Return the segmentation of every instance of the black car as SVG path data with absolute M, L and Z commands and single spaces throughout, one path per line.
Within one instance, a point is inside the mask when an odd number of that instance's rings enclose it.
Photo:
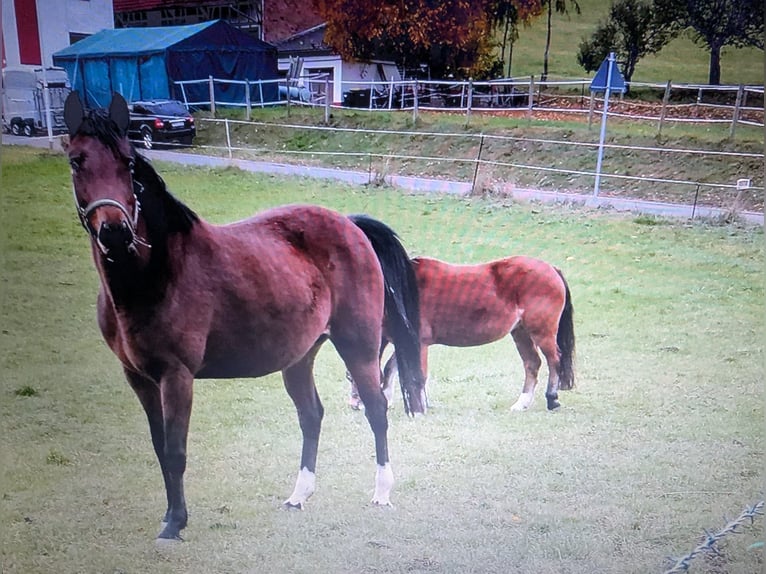
M 130 124 L 128 132 L 129 138 L 145 148 L 150 149 L 164 143 L 179 143 L 183 145 L 191 145 L 196 133 L 194 118 L 181 102 L 174 100 L 153 100 L 149 101 L 135 101 L 130 106 Z

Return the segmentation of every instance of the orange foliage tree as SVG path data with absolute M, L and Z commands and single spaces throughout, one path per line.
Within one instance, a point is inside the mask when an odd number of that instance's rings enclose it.
M 327 23 L 325 42 L 346 59 L 364 60 L 373 58 L 391 59 L 406 67 L 413 67 L 423 63 L 428 64 L 434 77 L 445 76 L 450 73 L 460 76 L 482 77 L 492 74 L 491 70 L 497 67 L 495 31 L 512 19 L 514 23 L 528 21 L 542 12 L 542 0 L 380 0 L 373 2 L 366 0 L 313 0 L 315 8 Z

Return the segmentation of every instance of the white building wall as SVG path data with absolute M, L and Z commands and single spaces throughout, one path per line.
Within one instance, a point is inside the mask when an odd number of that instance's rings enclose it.
M 70 33 L 90 35 L 104 29 L 112 29 L 114 25 L 113 4 L 112 0 L 37 0 L 37 13 L 43 63 L 47 66 L 52 66 L 52 54 L 70 45 Z M 13 0 L 2 0 L 2 17 L 3 39 L 7 66 L 16 66 L 20 64 L 19 45 L 14 4 Z

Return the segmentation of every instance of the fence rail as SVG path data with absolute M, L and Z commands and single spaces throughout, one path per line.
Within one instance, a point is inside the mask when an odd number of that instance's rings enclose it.
M 532 187 L 566 193 L 581 194 L 592 187 L 596 172 L 587 165 L 589 155 L 595 168 L 598 143 L 492 134 L 432 132 L 411 130 L 385 130 L 209 118 L 200 118 L 199 130 L 207 133 L 207 149 L 221 151 L 230 157 L 263 159 L 293 156 L 300 162 L 321 166 L 368 171 L 368 182 L 379 181 L 389 174 L 416 175 L 455 182 L 475 192 L 512 192 L 513 187 Z M 604 194 L 692 205 L 692 218 L 697 209 L 705 206 L 744 211 L 763 211 L 764 189 L 761 179 L 764 154 L 758 153 L 680 148 L 605 144 L 606 168 L 600 175 L 608 184 Z M 694 173 L 694 162 L 733 161 L 743 170 L 748 169 L 755 179 L 739 178 L 735 181 L 709 181 L 685 180 L 669 174 L 652 174 L 630 173 L 630 163 L 640 157 L 643 165 L 652 165 L 659 153 L 676 156 L 691 168 L 685 173 Z M 348 136 L 343 150 L 320 146 L 325 139 L 305 134 L 327 131 Z M 543 165 L 535 159 L 541 149 L 561 149 L 556 155 L 567 160 L 557 165 Z M 318 142 L 303 149 L 294 149 L 273 143 L 293 140 L 297 133 L 302 139 Z M 462 145 L 463 157 L 437 151 L 456 148 L 449 141 L 471 139 L 470 145 Z M 372 152 L 363 142 L 372 140 L 381 142 L 381 146 Z M 411 146 L 412 138 L 418 138 L 419 148 L 415 152 Z
M 333 81 L 326 75 L 320 74 L 288 80 L 231 80 L 212 78 L 176 82 L 176 96 L 189 107 L 210 109 L 215 113 L 216 107 L 245 108 L 248 120 L 252 108 L 280 105 L 294 105 L 323 107 L 327 116 L 331 107 L 366 109 L 370 111 L 391 110 L 409 111 L 416 119 L 420 110 L 447 110 L 464 113 L 468 118 L 473 111 L 494 112 L 500 111 L 525 113 L 530 117 L 537 113 L 587 114 L 590 122 L 594 113 L 604 107 L 604 99 L 589 90 L 590 79 L 536 81 L 534 77 L 486 81 L 424 80 L 386 81 L 343 81 L 344 95 L 342 102 L 331 102 L 329 86 Z M 664 84 L 637 82 L 629 83 L 631 90 L 657 98 L 656 102 L 642 101 L 621 97 L 613 103 L 608 115 L 658 123 L 658 132 L 662 130 L 663 124 L 671 122 L 729 124 L 732 137 L 738 125 L 764 127 L 764 87 L 755 85 L 717 86 L 668 82 Z M 205 90 L 195 89 L 196 98 L 190 98 L 188 93 L 192 86 L 206 86 Z

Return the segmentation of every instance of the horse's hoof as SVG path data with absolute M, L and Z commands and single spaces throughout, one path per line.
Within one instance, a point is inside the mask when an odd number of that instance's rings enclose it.
M 556 412 L 560 409 L 561 405 L 558 401 L 554 401 L 556 402 L 549 403 L 548 406 L 548 410 L 552 412 Z
M 393 509 L 394 507 L 392 503 L 388 500 L 385 501 L 373 499 L 371 502 L 374 506 L 382 508 L 389 508 Z
M 304 506 L 302 502 L 296 503 L 291 503 L 289 500 L 284 502 L 282 506 L 284 510 L 293 511 L 299 511 L 304 510 Z

